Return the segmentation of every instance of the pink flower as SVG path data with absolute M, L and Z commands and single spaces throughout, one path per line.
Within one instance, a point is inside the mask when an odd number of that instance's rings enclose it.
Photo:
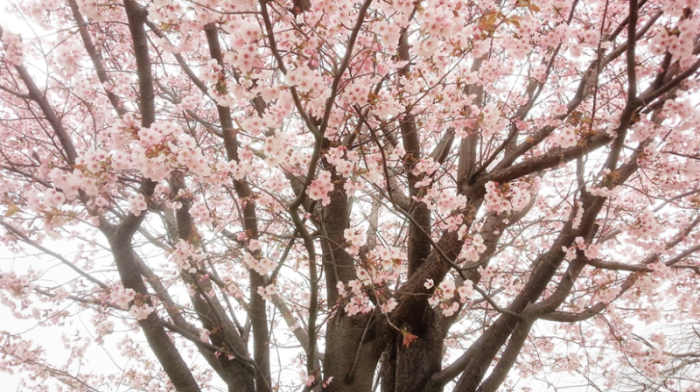
M 143 320 L 147 318 L 155 309 L 152 307 L 144 305 L 140 306 L 134 305 L 132 305 L 129 311 L 130 314 L 138 320 Z
M 332 376 L 330 377 L 328 377 L 323 383 L 323 388 L 329 387 L 328 386 L 332 381 L 335 378 Z
M 380 307 L 383 313 L 389 313 L 394 309 L 395 309 L 397 305 L 397 301 L 392 297 Z
M 443 310 L 442 312 L 445 317 L 452 317 L 459 308 L 459 303 L 457 302 L 453 302 L 450 306 L 446 306 Z
M 472 281 L 468 280 L 466 281 L 465 281 L 463 285 L 457 290 L 460 297 L 460 302 L 465 303 L 468 298 L 472 296 L 474 292 L 473 288 L 473 284 Z
M 601 245 L 597 244 L 590 244 L 584 252 L 586 257 L 590 260 L 598 257 L 600 252 Z
M 452 280 L 443 280 L 440 284 L 439 286 L 441 298 L 445 300 L 451 299 L 454 295 L 455 287 L 455 282 Z
M 272 300 L 272 296 L 276 294 L 276 290 L 274 286 L 274 285 L 271 284 L 265 287 L 259 286 L 257 289 L 257 293 L 267 301 L 268 301 Z
M 129 206 L 131 213 L 136 216 L 140 216 L 141 212 L 147 210 L 147 204 L 145 198 L 142 194 L 138 194 L 134 195 L 129 195 Z
M 334 190 L 334 186 L 331 181 L 331 176 L 330 172 L 326 171 L 320 171 L 316 179 L 310 184 L 306 191 L 307 195 L 313 200 L 321 200 L 323 206 L 330 204 L 330 199 L 327 194 L 333 190 Z
M 248 244 L 248 249 L 252 252 L 254 252 L 260 249 L 259 241 L 254 239 L 251 239 Z
M 115 287 L 110 291 L 109 301 L 113 303 L 123 309 L 129 308 L 129 304 L 134 298 L 135 294 L 134 290 L 130 289 L 125 289 L 122 287 Z

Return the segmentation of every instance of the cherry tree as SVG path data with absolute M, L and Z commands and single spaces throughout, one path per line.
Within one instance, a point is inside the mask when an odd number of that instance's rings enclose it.
M 664 334 L 651 334 L 653 342 L 637 335 L 631 335 L 634 339 L 653 349 L 658 349 L 654 342 L 661 343 L 663 349 L 669 360 L 664 362 L 662 366 L 651 373 L 639 372 L 621 363 L 617 384 L 620 390 L 639 391 L 672 391 L 679 390 L 678 381 L 687 380 L 700 380 L 700 374 L 697 364 L 700 357 L 700 333 L 696 324 L 689 323 L 671 327 L 664 325 Z
M 49 349 L 5 320 L 0 340 L 3 370 L 29 375 L 23 389 L 169 391 L 487 391 L 578 386 L 582 389 L 659 387 L 697 392 L 697 345 L 669 344 L 663 324 L 697 325 L 700 314 L 700 108 L 700 0 L 363 0 L 77 0 L 29 1 L 10 6 L 12 18 L 26 21 L 26 29 L 0 28 L 0 233 L 5 254 L 0 277 L 0 299 L 15 318 L 49 333 L 65 331 L 66 360 L 52 361 Z M 114 367 L 91 365 L 90 347 L 102 347 L 113 357 Z

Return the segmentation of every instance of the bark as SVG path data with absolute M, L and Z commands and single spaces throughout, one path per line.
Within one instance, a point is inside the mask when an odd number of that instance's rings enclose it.
M 107 237 L 123 286 L 134 291 L 139 302 L 146 306 L 152 305 L 149 295 L 138 268 L 131 242 L 134 234 L 145 218 L 145 212 L 138 216 L 130 215 L 125 218 L 122 223 L 113 230 L 100 226 Z M 139 94 L 142 126 L 149 127 L 155 120 L 155 110 L 153 84 L 147 39 L 144 24 L 146 14 L 137 3 L 131 0 L 125 0 L 124 4 L 132 38 L 137 65 L 137 71 L 139 78 Z M 139 324 L 152 350 L 166 373 L 178 391 L 199 392 L 200 388 L 178 350 L 165 331 L 155 310 L 145 320 L 139 320 Z M 140 191 L 147 197 L 152 195 L 155 184 L 148 180 L 143 181 Z
M 269 329 L 266 311 L 266 302 L 257 292 L 257 288 L 267 286 L 266 278 L 254 271 L 250 271 L 250 306 L 248 311 L 253 327 L 254 350 L 253 358 L 258 367 L 256 374 L 256 385 L 259 390 L 269 390 L 271 385 L 269 343 Z M 239 198 L 246 200 L 243 207 L 243 226 L 249 238 L 254 239 L 259 239 L 257 217 L 255 203 L 251 198 L 252 193 L 248 184 L 244 181 L 236 180 L 233 185 Z M 217 105 L 217 110 L 223 133 L 224 146 L 228 159 L 238 162 L 238 143 L 232 120 L 230 108 Z M 211 58 L 215 59 L 219 65 L 224 65 L 222 52 L 216 28 L 213 24 L 208 24 L 205 30 Z
M 409 332 L 418 337 L 409 346 L 403 345 L 403 334 L 394 332 L 392 341 L 382 357 L 382 392 L 417 392 L 422 391 L 433 375 L 440 371 L 442 365 L 444 330 L 442 324 L 443 318 L 439 310 L 427 306 L 423 311 L 422 323 Z M 441 391 L 442 387 L 431 390 L 435 392 Z
M 255 380 L 257 369 L 252 365 L 246 345 L 232 320 L 228 317 L 224 308 L 217 297 L 208 295 L 213 291 L 211 280 L 204 274 L 199 272 L 192 274 L 183 270 L 180 277 L 191 287 L 196 288 L 196 293 L 192 298 L 194 309 L 204 329 L 210 332 L 209 337 L 213 344 L 224 349 L 218 356 L 219 365 L 216 369 L 219 375 L 229 387 L 229 391 L 256 392 Z M 176 212 L 178 238 L 181 240 L 190 240 L 194 233 L 192 218 L 190 214 L 191 200 L 180 198 L 181 207 Z M 171 181 L 172 193 L 177 194 L 185 185 L 180 175 L 173 175 Z
M 377 334 L 376 323 L 380 322 L 373 313 L 351 317 L 346 316 L 341 310 L 329 320 L 327 325 L 326 352 L 324 359 L 324 379 L 333 378 L 332 382 L 323 391 L 332 392 L 368 392 L 372 390 L 372 384 L 376 367 L 383 347 L 382 341 Z
M 177 349 L 165 331 L 155 310 L 145 320 L 139 320 L 139 325 L 156 357 L 176 389 L 183 392 L 199 392 L 200 389 L 190 370 Z M 140 275 L 131 244 L 131 238 L 134 232 L 129 232 L 129 228 L 122 226 L 108 237 L 109 242 L 123 286 L 134 290 L 138 298 L 147 306 L 152 305 L 145 285 Z
M 331 201 L 329 205 L 323 208 L 321 218 L 317 226 L 321 234 L 321 243 L 323 266 L 326 277 L 326 288 L 329 307 L 335 305 L 339 299 L 338 292 L 336 286 L 339 281 L 345 284 L 349 281 L 357 278 L 354 260 L 344 249 L 347 245 L 344 235 L 344 230 L 349 227 L 349 204 L 348 199 L 343 188 L 344 182 L 343 178 L 337 174 L 335 170 L 331 170 L 331 180 L 336 184 L 334 189 L 329 195 Z
M 470 177 L 475 170 L 477 159 L 477 147 L 479 138 L 478 129 L 470 129 L 466 138 L 462 139 L 459 146 L 459 156 L 457 176 L 459 184 Z M 483 103 L 483 86 L 479 85 L 471 85 L 466 87 L 464 93 L 468 95 L 475 94 L 475 104 L 480 105 Z M 483 61 L 482 57 L 474 60 L 471 69 L 472 72 L 478 72 Z M 464 114 L 469 115 L 471 111 L 467 108 L 464 109 L 468 112 Z
M 408 213 L 410 216 L 409 230 L 407 242 L 408 266 L 408 275 L 411 276 L 425 260 L 430 251 L 431 247 L 428 235 L 429 235 L 431 224 L 431 211 L 427 208 L 426 204 L 417 200 L 424 195 L 421 188 L 417 188 L 416 184 L 423 179 L 426 174 L 414 174 L 413 171 L 416 164 L 421 158 L 421 147 L 415 120 L 408 107 L 400 127 L 406 155 L 404 162 L 408 180 L 408 186 L 411 198 L 411 203 Z

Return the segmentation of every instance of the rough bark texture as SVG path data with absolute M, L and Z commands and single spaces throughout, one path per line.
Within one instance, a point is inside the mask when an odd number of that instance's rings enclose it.
M 378 322 L 375 315 L 371 314 L 353 317 L 347 317 L 340 313 L 328 321 L 327 325 L 326 354 L 324 358 L 324 378 L 333 377 L 333 381 L 323 391 L 339 392 L 371 391 L 375 372 L 381 351 L 381 339 L 377 335 L 376 326 Z
M 434 309 L 426 307 L 422 313 L 421 322 L 409 332 L 418 338 L 407 346 L 403 344 L 404 336 L 400 333 L 394 333 L 386 351 L 382 355 L 381 383 L 382 391 L 395 392 L 416 392 L 423 391 L 430 378 L 442 369 L 443 343 L 444 338 L 442 324 L 443 317 Z

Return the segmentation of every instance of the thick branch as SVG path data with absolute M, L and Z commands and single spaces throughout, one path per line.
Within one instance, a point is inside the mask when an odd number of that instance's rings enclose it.
M 257 288 L 267 286 L 266 278 L 251 269 L 250 274 L 250 301 L 249 314 L 253 327 L 254 349 L 254 359 L 259 369 L 259 373 L 256 378 L 256 387 L 262 390 L 265 385 L 271 385 L 271 380 L 269 358 L 269 330 L 267 319 L 265 299 L 257 293 Z M 234 180 L 234 187 L 239 198 L 246 200 L 243 210 L 244 221 L 243 227 L 250 239 L 259 239 L 256 208 L 255 202 L 251 198 L 252 192 L 246 182 L 239 180 Z M 229 108 L 217 104 L 217 109 L 223 132 L 224 144 L 228 159 L 238 161 L 238 144 Z M 223 56 L 219 41 L 218 32 L 212 23 L 204 27 L 211 58 L 215 59 L 217 63 L 223 66 Z
M 535 319 L 526 319 L 519 321 L 500 359 L 488 378 L 483 382 L 477 390 L 477 392 L 496 392 L 505 379 L 512 367 L 515 363 L 534 323 Z

